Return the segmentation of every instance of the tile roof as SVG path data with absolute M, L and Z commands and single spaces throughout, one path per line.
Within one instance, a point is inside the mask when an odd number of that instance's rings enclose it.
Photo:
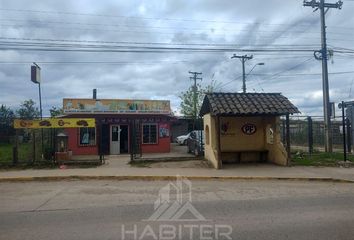
M 210 93 L 205 96 L 200 112 L 200 116 L 210 113 L 213 115 L 234 115 L 232 116 L 241 115 L 282 115 L 289 114 L 300 113 L 298 109 L 285 97 L 279 93 Z

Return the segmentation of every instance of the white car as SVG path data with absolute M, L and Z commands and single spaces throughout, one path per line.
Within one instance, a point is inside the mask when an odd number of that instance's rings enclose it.
M 183 135 L 179 136 L 176 138 L 176 142 L 180 145 L 185 145 L 187 144 L 187 140 L 189 137 L 191 133 L 186 134 L 188 135 Z

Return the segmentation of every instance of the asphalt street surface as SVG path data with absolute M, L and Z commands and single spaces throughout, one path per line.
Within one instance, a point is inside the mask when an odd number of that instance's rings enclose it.
M 354 184 L 343 183 L 293 181 L 192 181 L 190 200 L 189 185 L 185 183 L 180 185 L 175 182 L 168 187 L 173 190 L 177 186 L 182 186 L 182 195 L 172 191 L 166 203 L 166 192 L 168 181 L 60 181 L 58 182 L 34 182 L 0 183 L 0 239 L 138 239 L 297 239 L 354 239 Z M 162 211 L 165 206 L 168 211 Z M 160 216 L 157 220 L 154 216 Z

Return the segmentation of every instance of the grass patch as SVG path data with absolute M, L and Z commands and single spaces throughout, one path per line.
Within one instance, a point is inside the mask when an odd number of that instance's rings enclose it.
M 12 164 L 13 158 L 13 149 L 14 145 L 13 144 L 1 143 L 0 146 L 0 164 L 3 165 L 7 165 Z M 28 160 L 31 160 L 33 152 L 33 144 L 31 143 L 20 143 L 18 147 L 18 161 L 21 162 L 26 163 L 30 161 Z M 36 152 L 37 159 L 40 155 L 40 150 L 38 146 L 37 145 Z
M 319 152 L 311 154 L 301 152 L 297 152 L 292 154 L 292 164 L 294 165 L 309 166 L 338 166 L 338 162 L 343 161 L 343 153 L 329 153 Z M 347 155 L 347 160 L 354 162 L 354 156 L 352 155 Z
M 12 162 L 12 145 L 10 144 L 0 144 L 0 163 L 7 163 Z

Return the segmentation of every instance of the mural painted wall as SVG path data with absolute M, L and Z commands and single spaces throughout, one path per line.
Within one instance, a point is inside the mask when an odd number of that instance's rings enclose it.
M 63 107 L 64 113 L 90 112 L 119 113 L 148 113 L 171 114 L 170 101 L 154 100 L 131 100 L 109 99 L 63 99 Z

